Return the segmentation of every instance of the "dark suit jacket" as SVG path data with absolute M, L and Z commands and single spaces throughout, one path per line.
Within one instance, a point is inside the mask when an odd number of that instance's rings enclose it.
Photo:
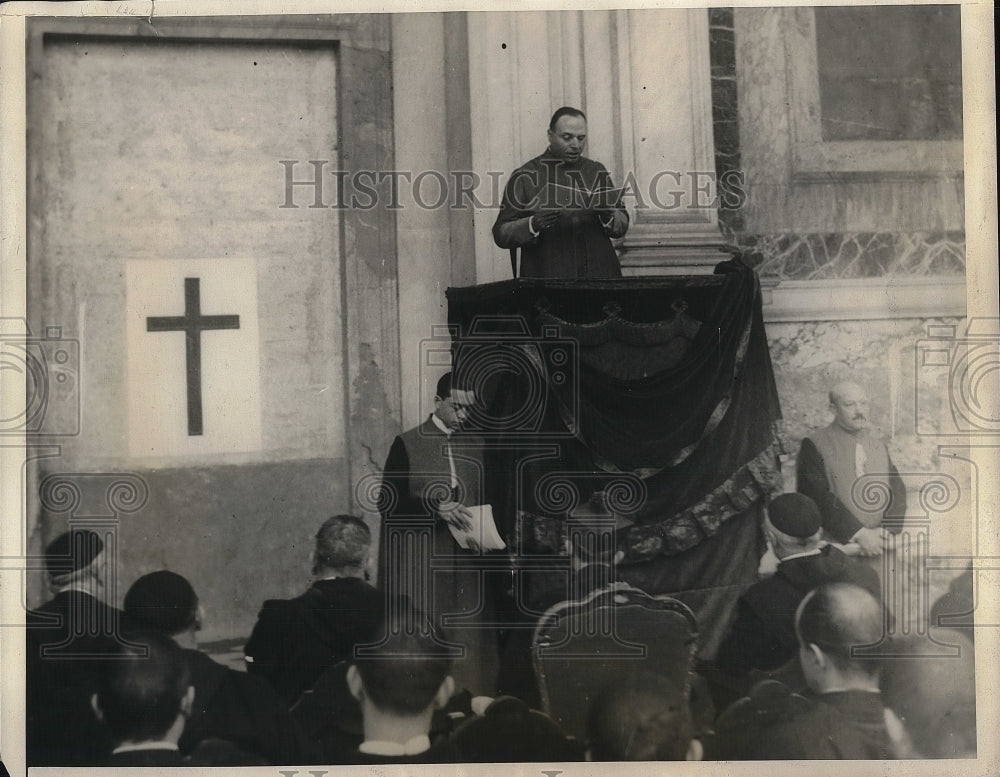
M 28 765 L 84 766 L 100 762 L 111 749 L 110 739 L 90 707 L 90 696 L 97 690 L 104 658 L 120 649 L 117 634 L 122 615 L 120 611 L 83 592 L 65 590 L 37 609 L 26 613 L 26 755 Z
M 353 578 L 316 581 L 305 593 L 291 600 L 269 600 L 265 602 L 244 651 L 254 661 L 248 664 L 248 672 L 267 681 L 289 707 L 314 683 L 325 670 L 339 662 L 353 657 L 353 649 L 356 644 L 373 640 L 376 626 L 380 623 L 383 606 L 383 594 L 363 580 Z
M 782 561 L 772 577 L 759 581 L 745 591 L 738 602 L 736 617 L 731 631 L 720 647 L 717 657 L 718 667 L 729 674 L 742 675 L 754 669 L 766 671 L 779 668 L 796 656 L 799 645 L 794 630 L 794 617 L 797 607 L 808 592 L 821 585 L 834 582 L 852 583 L 867 589 L 877 598 L 881 599 L 881 587 L 877 573 L 870 567 L 849 557 L 833 546 L 826 546 L 818 554 Z

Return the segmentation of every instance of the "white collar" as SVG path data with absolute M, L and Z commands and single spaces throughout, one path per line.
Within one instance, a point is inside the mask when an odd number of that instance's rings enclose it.
M 817 548 L 812 550 L 804 552 L 789 555 L 779 560 L 779 563 L 790 560 L 798 558 L 811 556 L 813 555 L 817 555 L 821 553 L 821 548 Z
M 128 752 L 155 750 L 167 750 L 178 751 L 178 747 L 176 743 L 167 741 L 152 741 L 139 743 L 125 744 L 121 745 L 113 750 L 113 754 Z
M 436 414 L 432 414 L 431 419 L 435 426 L 448 437 L 452 434 L 452 430 L 445 425 L 444 422 L 439 419 Z
M 424 734 L 413 737 L 405 743 L 376 740 L 366 740 L 358 748 L 360 752 L 373 755 L 388 756 L 409 756 L 421 754 L 430 749 L 431 744 L 428 735 Z

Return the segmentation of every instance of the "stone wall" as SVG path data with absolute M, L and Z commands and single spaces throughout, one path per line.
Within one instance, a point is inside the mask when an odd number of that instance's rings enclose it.
M 58 437 L 27 467 L 27 552 L 36 553 L 72 520 L 104 521 L 114 533 L 116 602 L 138 575 L 165 567 L 189 576 L 207 612 L 203 639 L 237 638 L 248 634 L 263 600 L 302 591 L 310 579 L 312 539 L 320 522 L 333 513 L 361 511 L 356 485 L 378 469 L 400 420 L 395 220 L 383 202 L 371 208 L 338 209 L 332 169 L 375 170 L 393 166 L 390 39 L 389 18 L 375 15 L 186 21 L 182 16 L 157 23 L 163 39 L 149 37 L 145 21 L 130 19 L 33 19 L 28 38 L 28 314 L 33 333 L 59 326 L 61 337 L 80 343 L 80 360 L 70 375 L 80 401 L 77 433 Z M 203 431 L 194 435 L 187 422 L 185 333 L 148 331 L 136 290 L 146 293 L 150 316 L 184 315 L 186 277 L 200 279 L 202 315 L 239 314 L 239 330 L 201 334 Z M 330 184 L 321 191 L 308 183 L 288 191 L 283 160 L 291 161 L 295 181 L 310 181 L 316 159 Z M 57 482 L 81 499 L 40 499 L 41 484 Z M 132 483 L 128 511 L 112 505 L 118 482 Z M 162 401 L 132 402 L 136 387 L 151 385 Z M 48 594 L 32 574 L 31 605 Z M 236 408 L 218 390 L 228 387 L 243 392 Z M 255 334 L 243 342 L 227 338 L 250 330 Z M 168 427 L 161 444 L 143 444 Z M 342 196 L 354 194 L 349 178 Z
M 829 422 L 826 393 L 830 384 L 848 377 L 870 388 L 874 418 L 902 470 L 933 471 L 940 463 L 934 436 L 916 434 L 915 396 L 923 396 L 924 429 L 939 428 L 948 399 L 941 384 L 930 385 L 915 363 L 915 347 L 936 326 L 945 323 L 959 333 L 964 321 L 954 313 L 964 311 L 965 243 L 961 168 L 949 169 L 955 146 L 922 147 L 933 159 L 897 159 L 891 146 L 813 144 L 816 158 L 827 160 L 829 170 L 818 175 L 814 161 L 802 156 L 803 140 L 811 131 L 811 91 L 817 72 L 812 9 L 770 8 L 709 9 L 716 163 L 720 176 L 727 170 L 743 173 L 745 197 L 737 209 L 720 208 L 719 220 L 733 246 L 741 250 L 777 303 L 764 308 L 768 334 L 784 416 L 783 441 L 792 458 L 807 430 Z M 851 169 L 851 153 L 872 169 Z M 928 294 L 934 286 L 950 289 L 950 296 Z M 806 303 L 789 305 L 807 297 L 815 302 L 810 310 Z M 912 301 L 901 310 L 900 295 Z M 836 156 L 846 149 L 847 159 Z

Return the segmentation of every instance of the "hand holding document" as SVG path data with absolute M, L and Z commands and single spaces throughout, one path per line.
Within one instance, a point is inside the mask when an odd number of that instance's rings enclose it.
M 587 189 L 581 186 L 570 186 L 549 182 L 538 194 L 533 201 L 532 206 L 542 211 L 553 210 L 593 212 L 608 211 L 620 207 L 622 197 L 624 192 L 624 188 L 607 188 Z
M 463 549 L 478 551 L 502 550 L 506 548 L 506 544 L 499 534 L 494 520 L 491 505 L 487 504 L 464 508 L 472 514 L 468 528 L 460 527 L 453 523 L 448 523 L 449 530 L 456 541 Z

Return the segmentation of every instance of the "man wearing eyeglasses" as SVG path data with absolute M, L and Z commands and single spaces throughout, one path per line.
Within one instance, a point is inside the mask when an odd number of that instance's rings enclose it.
M 583 156 L 587 138 L 586 115 L 578 109 L 564 106 L 555 111 L 549 125 L 547 150 L 514 171 L 506 187 L 500 211 L 493 228 L 494 240 L 499 247 L 511 249 L 515 275 L 517 274 L 515 253 L 519 248 L 521 255 L 520 276 L 570 279 L 622 277 L 619 260 L 611 239 L 623 237 L 629 227 L 629 217 L 621 202 L 621 192 L 614 189 L 610 175 L 602 164 Z
M 444 621 L 444 616 L 466 614 L 465 623 L 478 611 L 482 582 L 471 557 L 480 555 L 478 548 L 462 549 L 449 529 L 472 530 L 473 513 L 469 508 L 484 504 L 483 439 L 462 429 L 476 399 L 473 391 L 455 386 L 450 371 L 437 382 L 433 413 L 422 424 L 395 437 L 384 467 L 380 509 L 383 524 L 378 587 L 388 591 L 390 597 L 401 594 L 410 598 L 413 605 L 428 612 L 437 627 L 445 627 L 455 642 L 466 646 L 465 657 L 455 662 L 453 673 L 459 688 L 467 688 L 475 694 L 493 695 L 496 670 L 496 632 L 473 625 L 463 628 Z M 408 521 L 413 525 L 426 524 L 433 519 L 432 548 L 424 548 L 419 541 L 390 540 L 389 526 L 405 528 Z M 432 571 L 421 566 L 432 562 L 427 550 L 433 558 Z M 420 589 L 429 583 L 431 591 Z

